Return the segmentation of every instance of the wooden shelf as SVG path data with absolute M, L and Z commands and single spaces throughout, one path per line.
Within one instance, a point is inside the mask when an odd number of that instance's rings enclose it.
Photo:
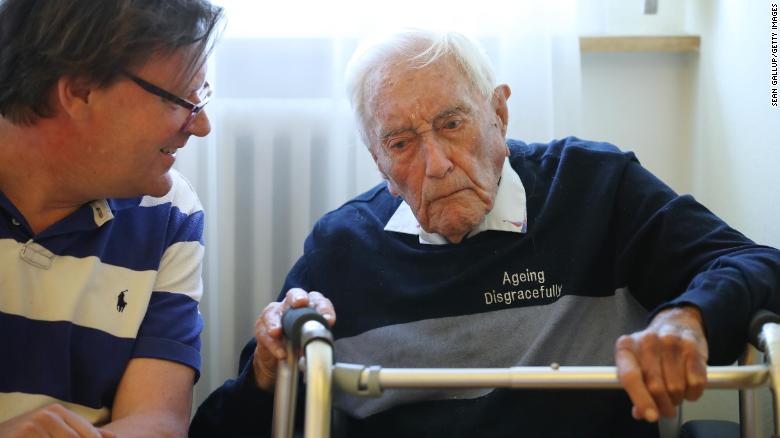
M 700 37 L 696 35 L 664 36 L 608 36 L 579 36 L 580 48 L 581 53 L 614 52 L 669 52 L 690 53 L 699 51 L 700 41 Z

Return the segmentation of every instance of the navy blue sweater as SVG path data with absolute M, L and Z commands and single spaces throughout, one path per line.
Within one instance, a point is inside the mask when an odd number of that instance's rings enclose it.
M 780 251 L 753 243 L 688 196 L 679 196 L 642 167 L 631 153 L 624 153 L 610 145 L 569 138 L 544 145 L 509 141 L 511 164 L 523 183 L 527 195 L 528 227 L 526 234 L 486 231 L 455 245 L 421 245 L 416 236 L 382 230 L 401 202 L 381 184 L 321 218 L 304 244 L 304 254 L 289 273 L 282 294 L 291 287 L 320 291 L 332 300 L 339 318 L 334 328 L 336 361 L 391 367 L 506 367 L 524 365 L 611 365 L 614 342 L 619 335 L 640 330 L 655 313 L 666 307 L 687 302 L 701 308 L 708 339 L 711 365 L 732 363 L 744 348 L 749 317 L 758 308 L 780 309 Z M 334 405 L 343 413 L 347 437 L 412 436 L 448 437 L 585 436 L 656 436 L 657 427 L 631 419 L 629 400 L 623 391 L 485 390 L 392 390 L 375 400 L 334 394 Z M 253 383 L 251 369 L 252 340 L 242 354 L 240 375 L 214 392 L 199 409 L 191 427 L 191 436 L 262 436 L 270 433 L 272 395 L 261 392 Z

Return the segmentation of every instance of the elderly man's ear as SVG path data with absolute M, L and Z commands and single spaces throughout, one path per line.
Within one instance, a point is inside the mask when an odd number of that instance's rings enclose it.
M 369 147 L 369 151 L 373 159 L 376 164 L 381 176 L 386 183 L 389 191 L 392 196 L 398 196 L 400 192 L 394 182 L 389 178 L 385 172 L 383 165 L 380 160 L 376 152 L 373 147 Z
M 501 130 L 503 136 L 505 137 L 508 123 L 508 110 L 507 101 L 511 94 L 511 90 L 509 86 L 505 84 L 503 84 L 496 87 L 493 93 L 491 104 L 496 114 Z
M 400 192 L 395 184 L 387 175 L 381 168 L 379 170 L 382 178 L 385 180 L 388 190 L 393 197 L 399 196 Z

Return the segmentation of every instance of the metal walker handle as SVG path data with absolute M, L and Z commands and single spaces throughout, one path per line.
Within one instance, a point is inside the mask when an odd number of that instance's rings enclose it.
M 301 319 L 303 322 L 290 323 L 288 361 L 280 363 L 280 372 L 277 380 L 274 419 L 274 438 L 291 438 L 295 406 L 296 367 L 293 353 L 299 351 L 302 345 L 305 350 L 305 369 L 307 385 L 304 438 L 328 437 L 330 433 L 331 385 L 351 394 L 362 396 L 379 396 L 385 388 L 495 388 L 499 387 L 518 388 L 568 388 L 611 389 L 620 388 L 616 367 L 563 367 L 553 364 L 549 367 L 477 368 L 424 369 L 420 368 L 389 368 L 332 362 L 332 338 L 323 318 L 312 309 L 294 309 L 287 312 L 300 311 L 290 316 L 291 321 Z M 776 401 L 780 393 L 780 316 L 760 310 L 752 320 L 750 330 L 752 343 L 765 353 L 768 364 L 739 366 L 708 366 L 706 389 L 747 389 L 769 386 L 773 393 L 774 437 L 780 437 L 780 404 Z M 744 436 L 755 436 L 757 430 L 745 426 L 747 412 L 740 412 Z M 286 313 L 283 319 L 287 335 L 287 317 Z M 293 393 L 279 394 L 290 389 Z M 755 406 L 747 406 L 749 411 Z
M 287 310 L 282 318 L 283 332 L 288 340 L 287 349 L 287 359 L 279 362 L 275 392 L 272 437 L 277 438 L 291 438 L 293 434 L 297 393 L 298 370 L 297 359 L 298 353 L 303 349 L 306 362 L 305 368 L 306 388 L 306 411 L 304 427 L 304 438 L 311 438 L 328 436 L 330 428 L 332 349 L 332 336 L 323 317 L 313 309 L 307 307 Z

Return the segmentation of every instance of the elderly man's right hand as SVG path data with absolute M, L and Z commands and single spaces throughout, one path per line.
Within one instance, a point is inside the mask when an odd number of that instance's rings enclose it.
M 308 292 L 298 288 L 293 288 L 288 291 L 283 301 L 268 304 L 257 319 L 255 325 L 255 336 L 257 343 L 253 360 L 253 366 L 256 383 L 262 390 L 271 391 L 275 384 L 278 361 L 286 358 L 287 354 L 283 339 L 281 317 L 288 308 L 311 307 L 318 311 L 332 327 L 335 322 L 336 316 L 332 302 L 317 291 Z

